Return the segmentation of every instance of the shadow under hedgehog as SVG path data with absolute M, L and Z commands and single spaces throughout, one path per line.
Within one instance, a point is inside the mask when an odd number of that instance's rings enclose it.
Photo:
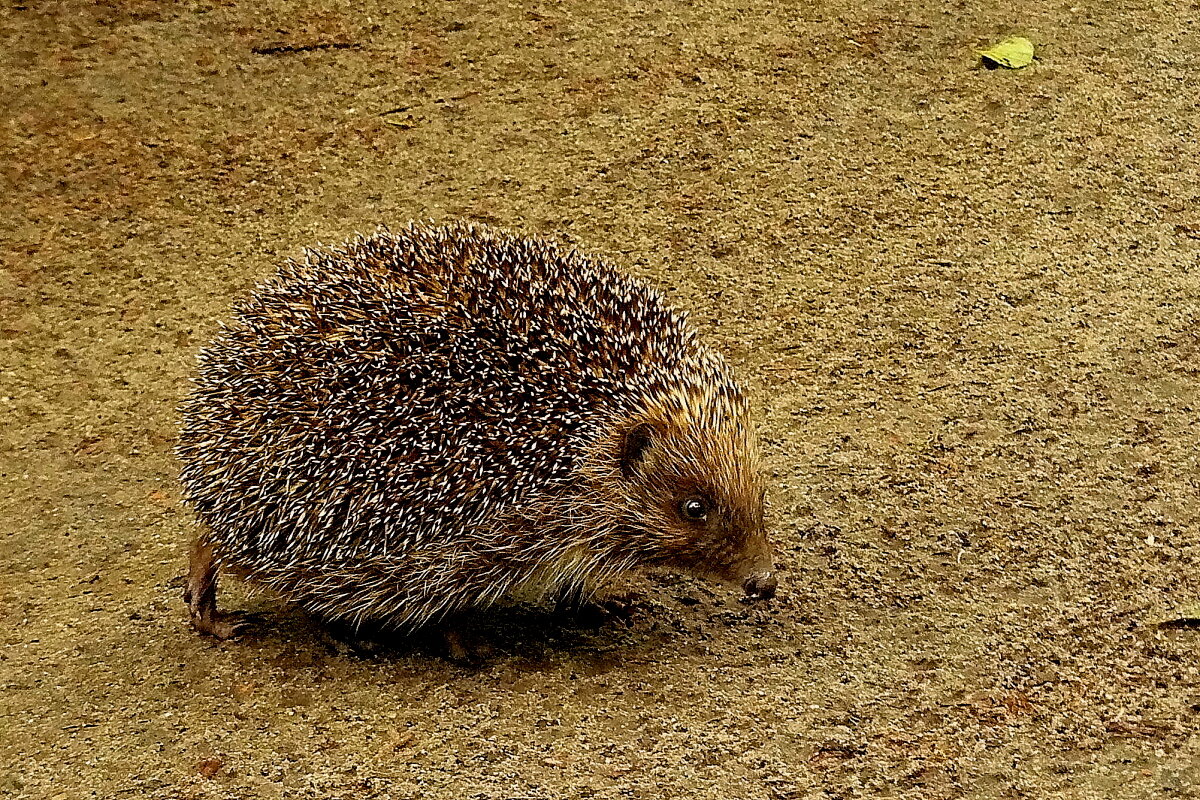
M 238 633 L 246 619 L 216 608 L 217 569 L 224 568 L 271 589 L 332 624 L 408 631 L 505 601 L 551 597 L 589 600 L 611 578 L 638 567 L 659 566 L 739 583 L 753 599 L 774 596 L 776 584 L 763 518 L 764 484 L 745 397 L 722 358 L 705 348 L 682 315 L 666 307 L 659 293 L 603 262 L 545 240 L 473 224 L 413 225 L 379 232 L 287 262 L 234 308 L 233 318 L 201 353 L 195 387 L 182 405 L 182 428 L 177 448 L 185 497 L 204 525 L 192 552 L 185 594 L 196 629 L 224 639 Z

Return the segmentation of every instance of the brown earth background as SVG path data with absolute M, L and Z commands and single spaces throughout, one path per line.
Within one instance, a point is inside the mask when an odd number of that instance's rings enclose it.
M 1158 624 L 1198 611 L 1197 481 L 1200 7 L 1193 3 L 737 2 L 337 3 L 6 0 L 0 10 L 0 473 L 0 795 L 22 798 L 748 798 L 1120 798 L 1200 796 L 1200 631 Z M 179 597 L 190 518 L 180 503 L 171 445 L 193 358 L 237 297 L 300 247 L 415 218 L 466 218 L 556 237 L 648 277 L 725 353 L 754 392 L 772 478 L 771 517 L 784 584 L 776 602 L 748 608 L 724 588 L 664 574 L 634 581 L 641 598 L 632 625 L 574 629 L 529 608 L 496 614 L 489 623 L 499 654 L 479 670 L 450 665 L 425 644 L 373 659 L 337 653 L 303 614 L 227 583 L 226 603 L 265 614 L 260 636 L 221 644 L 192 632 Z M 1031 37 L 1041 60 L 1023 71 L 980 70 L 974 50 L 1010 33 Z

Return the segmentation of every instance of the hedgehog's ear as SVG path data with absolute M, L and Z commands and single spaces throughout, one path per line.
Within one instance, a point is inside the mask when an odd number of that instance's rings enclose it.
M 652 446 L 656 433 L 654 426 L 649 423 L 642 422 L 634 425 L 623 435 L 619 456 L 619 462 L 622 473 L 626 478 L 630 478 L 641 471 L 649 450 Z

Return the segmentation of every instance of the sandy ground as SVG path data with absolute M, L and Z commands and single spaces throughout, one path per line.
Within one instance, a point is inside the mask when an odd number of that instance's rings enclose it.
M 0 176 L 0 415 L 0 795 L 24 798 L 839 798 L 1200 797 L 1200 631 L 1159 626 L 1198 605 L 1199 147 L 1200 11 L 1194 3 L 1116 3 L 755 2 L 336 3 L 7 0 L 0 11 Z M 562 238 L 650 278 L 687 311 L 754 390 L 772 475 L 771 514 L 785 586 L 769 607 L 745 607 L 725 589 L 667 575 L 637 579 L 642 599 L 631 627 L 569 628 L 531 608 L 498 614 L 488 622 L 500 654 L 479 670 L 450 665 L 424 644 L 377 659 L 338 654 L 303 614 L 229 584 L 227 603 L 266 615 L 259 637 L 220 644 L 191 631 L 179 597 L 190 518 L 179 502 L 171 444 L 193 357 L 237 296 L 303 245 L 418 217 L 475 219 Z M 1012 32 L 1035 40 L 1042 60 L 1024 72 L 979 70 L 973 49 Z

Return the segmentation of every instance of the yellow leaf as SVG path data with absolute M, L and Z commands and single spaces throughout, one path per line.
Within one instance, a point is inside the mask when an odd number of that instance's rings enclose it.
M 987 65 L 1016 69 L 1028 66 L 1034 59 L 1034 47 L 1031 41 L 1023 37 L 1009 37 L 985 50 L 977 51 Z
M 1158 622 L 1158 627 L 1163 628 L 1200 628 L 1200 606 L 1191 606 L 1178 609 L 1176 613 L 1167 618 Z

